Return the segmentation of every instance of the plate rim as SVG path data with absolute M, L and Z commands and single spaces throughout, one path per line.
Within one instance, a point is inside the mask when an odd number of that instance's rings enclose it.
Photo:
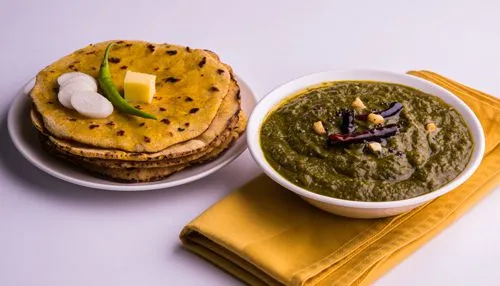
M 101 190 L 129 192 L 130 191 L 147 191 L 171 188 L 199 180 L 218 171 L 232 162 L 248 149 L 246 137 L 246 130 L 233 144 L 232 148 L 236 142 L 242 142 L 242 146 L 232 155 L 216 164 L 211 168 L 199 172 L 190 176 L 169 182 L 162 182 L 162 180 L 152 182 L 136 183 L 122 183 L 110 180 L 114 185 L 97 182 L 93 182 L 83 179 L 78 179 L 73 176 L 59 172 L 48 166 L 38 159 L 33 157 L 27 147 L 30 143 L 24 142 L 18 130 L 22 130 L 22 127 L 17 128 L 15 124 L 24 124 L 17 120 L 18 115 L 15 111 L 19 109 L 29 99 L 28 95 L 24 93 L 25 88 L 35 81 L 35 77 L 31 77 L 19 90 L 16 94 L 9 108 L 7 116 L 7 128 L 12 142 L 18 152 L 30 163 L 40 170 L 58 179 L 77 185 L 89 188 Z M 250 110 L 246 111 L 248 118 L 259 100 L 250 86 L 240 76 L 236 75 L 235 76 L 239 86 L 247 90 L 251 99 Z M 209 163 L 209 164 L 221 159 L 223 155 Z M 85 172 L 83 169 L 79 172 Z M 95 175 L 90 175 L 97 178 Z

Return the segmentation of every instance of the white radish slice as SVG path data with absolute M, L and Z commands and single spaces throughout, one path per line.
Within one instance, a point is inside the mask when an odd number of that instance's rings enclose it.
M 92 87 L 92 90 L 97 91 L 97 83 L 95 79 L 88 75 L 84 74 L 82 75 L 76 75 L 64 81 L 60 87 L 63 88 L 68 85 L 78 82 L 83 82 Z
M 74 94 L 75 93 L 79 91 L 94 91 L 92 87 L 90 86 L 85 82 L 84 82 L 79 81 L 74 83 L 66 85 L 62 88 L 60 90 L 58 94 L 58 99 L 61 104 L 65 107 L 70 109 L 74 109 L 72 105 L 71 104 L 71 98 Z
M 60 86 L 64 84 L 64 82 L 73 77 L 79 75 L 85 75 L 84 73 L 80 72 L 69 72 L 61 75 L 57 78 L 57 81 Z
M 91 118 L 105 118 L 112 114 L 113 110 L 113 105 L 105 97 L 98 93 L 93 91 L 77 91 L 71 98 L 71 104 L 74 108 L 77 111 L 81 114 Z
M 77 76 L 84 76 L 89 78 L 90 79 L 95 81 L 95 79 L 91 76 L 85 73 L 81 72 L 70 72 L 62 74 L 58 77 L 57 81 L 60 86 L 64 85 L 65 82 L 70 79 Z

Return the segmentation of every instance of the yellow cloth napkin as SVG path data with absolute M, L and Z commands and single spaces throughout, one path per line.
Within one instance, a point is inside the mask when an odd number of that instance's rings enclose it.
M 324 212 L 311 206 L 297 196 L 281 187 L 265 176 L 261 175 L 229 195 L 203 213 L 184 228 L 180 236 L 184 246 L 249 284 L 257 285 L 366 285 L 372 282 L 466 212 L 500 181 L 500 120 L 500 100 L 428 71 L 412 71 L 411 74 L 433 82 L 453 92 L 472 108 L 480 120 L 486 135 L 486 155 L 476 173 L 465 183 L 453 191 L 408 213 L 389 218 L 370 220 L 344 218 Z

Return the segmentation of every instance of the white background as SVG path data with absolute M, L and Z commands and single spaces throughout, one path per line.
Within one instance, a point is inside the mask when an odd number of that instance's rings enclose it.
M 131 193 L 98 191 L 72 185 L 46 175 L 25 161 L 11 144 L 6 127 L 6 112 L 20 86 L 40 69 L 64 55 L 89 43 L 112 39 L 135 39 L 174 43 L 215 50 L 251 86 L 259 97 L 283 82 L 304 74 L 336 68 L 371 68 L 403 72 L 412 69 L 429 69 L 493 94 L 500 94 L 500 3 L 496 1 L 248 1 L 148 1 L 144 0 L 90 1 L 50 0 L 38 1 L 0 0 L 0 285 L 124 285 L 239 285 L 237 280 L 180 247 L 177 235 L 184 225 L 209 206 L 260 172 L 247 151 L 237 160 L 217 173 L 197 182 L 167 190 Z M 497 189 L 470 212 L 378 281 L 377 285 L 498 285 L 500 257 L 500 193 Z

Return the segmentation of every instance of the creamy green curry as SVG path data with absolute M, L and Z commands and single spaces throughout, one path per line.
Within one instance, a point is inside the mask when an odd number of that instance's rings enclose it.
M 380 82 L 356 81 L 327 82 L 307 89 L 287 99 L 269 114 L 261 127 L 260 140 L 266 159 L 276 171 L 289 181 L 312 192 L 341 199 L 360 201 L 390 201 L 407 199 L 431 192 L 450 182 L 462 172 L 469 161 L 473 147 L 473 142 L 469 129 L 460 114 L 452 107 L 437 97 L 407 86 Z

